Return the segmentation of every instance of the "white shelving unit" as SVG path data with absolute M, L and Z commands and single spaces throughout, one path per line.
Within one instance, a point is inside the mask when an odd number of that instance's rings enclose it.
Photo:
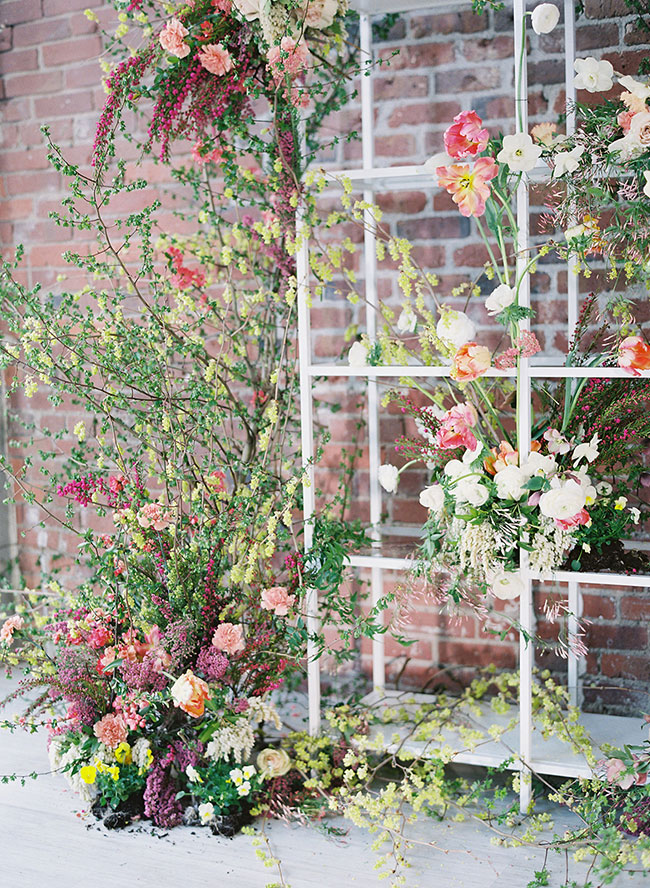
M 378 380 L 382 378 L 442 378 L 450 375 L 449 366 L 353 366 L 313 363 L 310 322 L 309 242 L 304 238 L 297 257 L 299 339 L 303 462 L 308 476 L 304 501 L 306 549 L 312 545 L 311 519 L 315 510 L 312 461 L 314 457 L 312 389 L 314 378 L 359 377 L 367 379 L 368 434 L 372 555 L 351 557 L 350 565 L 370 570 L 373 604 L 382 597 L 384 572 L 408 570 L 412 563 L 409 559 L 382 556 L 382 494 L 377 474 L 381 461 L 380 448 Z M 578 761 L 567 746 L 555 741 L 543 741 L 532 720 L 532 678 L 535 649 L 522 638 L 520 644 L 520 716 L 518 736 L 507 738 L 517 760 L 513 766 L 521 771 L 521 809 L 527 810 L 531 797 L 530 768 L 544 774 L 571 777 L 591 774 L 588 763 Z M 373 103 L 372 76 L 361 76 L 362 137 L 362 169 L 328 171 L 333 181 L 348 177 L 369 203 L 373 201 L 374 193 L 435 186 L 434 176 L 423 166 L 400 166 L 382 169 L 374 166 Z M 517 393 L 523 455 L 530 450 L 531 408 L 531 380 L 542 378 L 630 378 L 619 368 L 571 368 L 522 360 Z M 357 0 L 351 4 L 360 12 L 360 38 L 362 57 L 373 59 L 371 15 L 421 10 L 469 9 L 471 4 L 436 0 Z M 650 577 L 558 571 L 552 580 L 566 584 L 570 612 L 568 634 L 575 636 L 581 608 L 580 585 L 650 587 Z M 376 255 L 372 214 L 366 211 L 363 266 L 366 298 L 366 330 L 371 341 L 375 338 L 377 318 Z M 615 745 L 638 741 L 639 721 L 635 719 L 583 714 L 583 721 L 598 746 L 605 741 Z M 559 0 L 564 3 L 565 54 L 565 84 L 567 101 L 574 101 L 575 18 L 573 0 Z M 455 761 L 483 765 L 498 765 L 510 756 L 504 745 L 492 742 L 473 750 L 465 750 L 457 739 Z M 320 667 L 313 644 L 309 651 L 308 677 L 310 730 L 316 734 L 320 728 Z M 520 550 L 521 569 L 527 589 L 520 602 L 519 622 L 532 636 L 534 627 L 532 584 L 543 580 L 528 568 L 526 551 Z M 398 700 L 401 694 L 385 690 L 384 636 L 373 639 L 373 701 L 384 697 L 388 703 Z M 527 183 L 522 180 L 516 202 L 521 263 L 529 245 L 529 212 Z M 568 265 L 567 327 L 570 340 L 578 317 L 578 277 Z M 580 674 L 585 665 L 574 656 L 568 662 L 568 686 L 573 704 L 579 705 L 581 696 Z M 526 6 L 523 0 L 513 0 L 514 28 L 514 60 L 518 59 L 524 36 L 522 24 Z M 312 591 L 307 600 L 308 625 L 312 631 L 319 628 L 317 595 Z M 516 108 L 513 96 L 513 113 L 517 131 L 528 131 L 527 103 Z M 520 289 L 520 304 L 530 305 L 530 288 L 527 280 Z M 521 94 L 526 95 L 526 64 L 520 72 L 515 62 L 515 78 L 522 77 Z M 487 376 L 516 377 L 516 371 L 489 369 Z M 574 113 L 567 114 L 567 132 L 575 127 Z M 545 168 L 542 163 L 529 178 L 543 177 Z M 302 219 L 299 214 L 297 230 L 302 231 Z M 492 712 L 485 727 L 496 720 Z

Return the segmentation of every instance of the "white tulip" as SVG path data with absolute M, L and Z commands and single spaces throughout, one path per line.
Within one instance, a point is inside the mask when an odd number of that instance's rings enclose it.
M 504 136 L 503 146 L 497 157 L 498 162 L 507 164 L 511 172 L 528 172 L 535 167 L 543 149 L 540 145 L 535 145 L 529 133 L 517 133 Z
M 397 319 L 396 328 L 400 334 L 412 333 L 415 331 L 417 324 L 417 317 L 413 311 L 408 305 L 401 312 Z
M 503 600 L 513 600 L 521 596 L 525 590 L 525 584 L 518 571 L 501 571 L 492 578 L 491 585 L 492 594 L 497 598 Z
M 419 501 L 421 505 L 437 514 L 441 513 L 444 507 L 445 499 L 445 495 L 444 488 L 439 484 L 432 484 L 421 492 L 419 496 Z
M 379 467 L 378 478 L 380 484 L 386 492 L 391 493 L 395 492 L 397 488 L 399 480 L 399 469 L 395 466 L 391 464 L 384 464 Z
M 475 331 L 475 325 L 464 312 L 446 309 L 443 312 L 441 317 L 436 326 L 436 331 L 437 335 L 441 340 L 451 343 L 457 348 L 474 339 Z
M 349 366 L 367 366 L 368 350 L 365 344 L 360 341 L 355 341 L 348 352 L 348 360 Z
M 594 57 L 588 57 L 584 59 L 576 59 L 574 63 L 574 70 L 577 72 L 574 78 L 574 84 L 577 89 L 584 89 L 591 93 L 607 91 L 613 87 L 613 83 L 614 69 L 610 62 L 603 60 L 598 60 Z
M 579 168 L 579 161 L 585 150 L 584 146 L 578 145 L 567 152 L 560 152 L 554 157 L 555 165 L 553 171 L 553 177 L 557 178 L 567 173 L 573 173 Z
M 499 284 L 487 298 L 485 302 L 485 306 L 488 314 L 493 315 L 498 314 L 510 305 L 515 301 L 515 290 L 506 284 Z
M 558 7 L 550 3 L 542 3 L 533 10 L 531 17 L 531 22 L 533 29 L 538 35 L 550 33 L 556 26 L 559 20 L 560 14 Z

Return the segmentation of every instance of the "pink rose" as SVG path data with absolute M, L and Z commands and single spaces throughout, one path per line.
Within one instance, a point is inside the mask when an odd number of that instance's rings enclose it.
M 245 643 L 243 637 L 243 630 L 241 625 L 235 625 L 231 623 L 225 622 L 219 625 L 215 631 L 212 640 L 212 645 L 219 650 L 228 654 L 234 654 L 245 649 Z
M 276 586 L 262 590 L 261 599 L 261 605 L 263 609 L 272 610 L 276 616 L 287 616 L 289 608 L 295 603 L 295 595 L 289 594 L 286 588 L 281 586 Z
M 93 726 L 93 731 L 98 740 L 105 745 L 114 749 L 121 743 L 126 741 L 128 732 L 126 725 L 122 717 L 118 715 L 108 714 Z
M 477 440 L 470 429 L 477 423 L 477 414 L 472 406 L 466 403 L 453 406 L 443 417 L 435 437 L 435 445 L 441 449 L 453 449 L 463 446 L 472 451 L 476 449 Z
M 188 29 L 176 18 L 172 18 L 166 25 L 159 36 L 159 41 L 162 47 L 171 54 L 179 58 L 184 58 L 189 54 L 190 48 L 184 39 L 189 33 Z
M 488 129 L 482 128 L 482 121 L 475 111 L 471 110 L 462 112 L 454 118 L 454 123 L 444 132 L 444 143 L 446 152 L 450 157 L 459 159 L 479 154 L 486 148 L 489 137 Z
M 222 76 L 233 69 L 233 64 L 232 59 L 227 49 L 220 43 L 216 44 L 209 44 L 202 48 L 198 54 L 198 58 L 202 66 L 209 72 L 218 76 Z
M 0 641 L 1 641 L 8 645 L 11 643 L 14 631 L 21 630 L 24 626 L 24 619 L 18 615 L 13 615 L 6 619 L 0 630 Z

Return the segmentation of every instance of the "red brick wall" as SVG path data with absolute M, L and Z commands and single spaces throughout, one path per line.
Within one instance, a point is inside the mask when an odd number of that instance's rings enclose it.
M 56 227 L 47 217 L 63 196 L 61 179 L 49 168 L 39 127 L 46 122 L 72 162 L 88 163 L 96 121 L 104 101 L 98 57 L 102 49 L 97 27 L 82 14 L 87 6 L 98 11 L 103 23 L 115 22 L 115 12 L 94 0 L 4 0 L 0 5 L 0 72 L 2 79 L 0 166 L 0 240 L 4 252 L 19 241 L 26 245 L 25 281 L 56 288 L 59 274 L 68 274 L 60 255 L 70 244 L 70 230 Z M 477 18 L 467 7 L 460 12 L 419 13 L 401 18 L 378 50 L 388 60 L 396 48 L 401 52 L 375 74 L 377 165 L 419 163 L 442 147 L 442 134 L 452 117 L 462 109 L 476 108 L 491 129 L 511 129 L 513 101 L 512 18 L 508 10 Z M 389 229 L 413 240 L 422 266 L 439 274 L 441 294 L 463 280 L 477 278 L 485 258 L 468 222 L 459 216 L 448 195 L 433 189 L 378 195 Z M 629 707 L 649 708 L 641 693 L 650 676 L 646 626 L 650 599 L 646 593 L 611 589 L 589 592 L 584 609 L 594 624 L 590 629 L 590 672 L 629 690 Z M 424 602 L 415 602 L 412 624 L 419 641 L 405 653 L 412 660 L 404 676 L 418 682 L 450 663 L 473 666 L 491 662 L 510 667 L 516 662 L 514 639 L 498 644 L 471 619 L 455 626 Z M 588 0 L 578 28 L 578 53 L 607 57 L 623 73 L 634 73 L 648 47 L 622 0 Z M 562 27 L 553 34 L 531 39 L 529 76 L 531 120 L 552 119 L 564 109 Z M 566 343 L 566 271 L 549 257 L 532 280 L 538 336 L 548 354 L 564 350 Z M 329 294 L 313 310 L 315 355 L 320 359 L 338 358 L 343 346 L 342 330 L 352 321 L 362 323 L 358 310 Z M 360 388 L 342 381 L 327 390 L 325 400 L 337 401 L 343 408 L 331 417 L 324 406 L 319 413 L 333 434 L 323 465 L 336 467 L 342 446 L 350 441 L 359 413 Z M 23 570 L 34 581 L 39 558 L 51 563 L 52 552 L 72 551 L 73 542 L 56 530 L 37 527 L 39 516 L 30 508 L 19 509 Z M 415 525 L 424 518 L 416 496 L 422 485 L 422 474 L 405 475 L 400 495 L 385 502 L 389 522 Z M 13 408 L 46 424 L 68 422 L 65 412 L 54 416 L 50 403 L 40 394 L 30 401 L 16 401 Z M 348 167 L 360 164 L 359 143 L 341 143 L 322 158 L 331 167 Z M 354 514 L 367 518 L 367 459 L 363 457 L 353 482 Z M 354 100 L 330 122 L 333 133 L 360 129 L 358 103 Z M 391 458 L 390 442 L 404 430 L 402 416 L 386 410 L 381 421 L 386 458 Z M 399 304 L 394 271 L 387 267 L 380 276 L 380 295 Z M 148 163 L 145 171 L 153 188 L 159 190 L 166 176 L 164 169 Z M 405 654 L 390 641 L 387 646 L 393 672 L 400 670 Z M 621 703 L 620 693 L 608 692 L 607 704 Z M 489 320 L 479 307 L 473 316 L 484 325 Z M 480 334 L 490 344 L 493 331 L 486 327 Z M 321 475 L 322 483 L 330 488 L 334 478 Z M 594 277 L 583 287 L 594 288 Z

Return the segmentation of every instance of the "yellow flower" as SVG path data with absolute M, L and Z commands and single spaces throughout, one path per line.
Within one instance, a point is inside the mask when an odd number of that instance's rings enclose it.
M 615 510 L 622 511 L 625 507 L 627 503 L 627 497 L 621 496 L 615 501 L 614 506 Z
M 111 766 L 106 769 L 114 781 L 118 782 L 120 774 L 120 770 L 118 766 Z
M 114 751 L 115 759 L 120 763 L 130 764 L 132 762 L 131 749 L 129 742 L 123 741 L 118 745 Z
M 81 768 L 79 773 L 81 778 L 85 783 L 90 785 L 95 783 L 97 774 L 97 770 L 95 766 L 90 765 L 86 765 Z

